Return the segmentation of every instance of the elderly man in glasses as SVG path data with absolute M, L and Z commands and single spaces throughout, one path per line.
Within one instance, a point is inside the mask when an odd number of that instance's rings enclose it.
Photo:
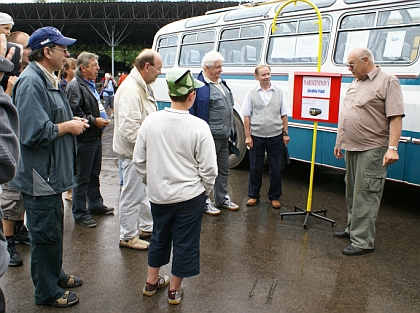
M 157 110 L 157 104 L 152 87 L 153 83 L 161 73 L 162 59 L 158 53 L 149 49 L 144 49 L 137 57 L 134 62 L 134 66 L 130 73 L 116 92 L 114 104 L 114 112 L 115 116 L 114 127 L 113 149 L 118 155 L 123 168 L 123 186 L 120 197 L 120 247 L 138 250 L 148 250 L 149 242 L 143 240 L 151 237 L 153 226 L 150 204 L 146 189 L 139 174 L 135 171 L 133 163 L 133 152 L 139 130 L 144 121 L 149 115 Z
M 337 137 L 334 152 L 335 158 L 343 158 L 342 149 L 346 151 L 345 155 L 346 169 L 346 199 L 348 215 L 347 227 L 341 231 L 334 232 L 335 237 L 350 239 L 351 244 L 343 249 L 343 254 L 351 256 L 360 255 L 374 251 L 375 223 L 377 217 L 388 167 L 388 165 L 398 161 L 398 144 L 402 128 L 402 119 L 404 115 L 404 104 L 399 80 L 394 75 L 384 72 L 376 65 L 371 51 L 364 48 L 356 48 L 349 52 L 347 65 L 355 78 L 349 87 L 340 109 Z

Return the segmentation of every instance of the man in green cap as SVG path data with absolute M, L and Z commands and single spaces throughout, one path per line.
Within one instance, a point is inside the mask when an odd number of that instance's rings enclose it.
M 195 89 L 203 86 L 202 82 L 195 80 L 189 70 L 174 70 L 167 73 L 166 77 L 169 95 L 172 101 L 170 108 L 152 114 L 147 117 L 140 128 L 133 154 L 133 163 L 148 188 L 154 226 L 149 247 L 147 280 L 143 290 L 143 295 L 150 296 L 155 294 L 158 289 L 166 286 L 170 283 L 169 276 L 159 274 L 160 267 L 169 263 L 171 250 L 173 245 L 172 271 L 172 277 L 170 286 L 168 290 L 168 303 L 173 304 L 180 304 L 183 291 L 182 281 L 184 277 L 190 277 L 199 274 L 200 256 L 199 248 L 202 213 L 206 198 L 211 191 L 217 175 L 217 162 L 214 142 L 208 124 L 204 121 L 190 114 L 188 110 L 194 102 L 196 95 Z

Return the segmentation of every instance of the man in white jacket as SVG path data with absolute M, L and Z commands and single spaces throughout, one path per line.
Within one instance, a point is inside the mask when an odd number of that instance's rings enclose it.
M 142 182 L 141 178 L 134 169 L 132 160 L 134 147 L 140 127 L 147 116 L 157 110 L 156 102 L 151 84 L 155 81 L 161 72 L 162 62 L 161 56 L 156 52 L 149 49 L 144 49 L 138 56 L 134 62 L 134 67 L 130 73 L 118 89 L 115 96 L 114 103 L 114 113 L 115 117 L 114 124 L 113 150 L 118 154 L 123 168 L 123 179 L 124 185 L 121 191 L 120 200 L 120 247 L 142 250 L 148 250 L 149 243 L 143 239 L 150 238 L 153 225 L 149 202 L 145 186 Z

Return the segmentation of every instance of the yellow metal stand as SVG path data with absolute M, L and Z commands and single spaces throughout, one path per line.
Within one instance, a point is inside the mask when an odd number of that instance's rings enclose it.
M 294 205 L 295 211 L 293 212 L 280 213 L 282 220 L 284 215 L 305 215 L 305 218 L 303 226 L 305 230 L 309 215 L 332 223 L 334 227 L 335 221 L 326 217 L 325 217 L 327 210 L 321 210 L 313 212 L 311 209 L 312 203 L 313 181 L 315 160 L 318 122 L 316 120 L 314 123 L 312 150 L 310 180 L 306 210 Z M 316 12 L 318 17 L 319 33 L 318 58 L 318 72 L 322 71 L 321 70 L 322 50 L 322 18 L 320 13 L 318 9 L 315 4 L 308 0 L 289 0 L 282 5 L 275 14 L 272 25 L 272 34 L 277 30 L 276 23 L 277 18 L 283 8 L 289 4 L 293 2 L 295 6 L 298 1 L 304 2 L 312 6 Z M 323 212 L 324 216 L 318 215 Z

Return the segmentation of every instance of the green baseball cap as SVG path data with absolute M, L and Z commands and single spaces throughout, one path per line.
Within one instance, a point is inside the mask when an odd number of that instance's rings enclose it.
M 166 80 L 168 88 L 169 94 L 172 96 L 181 96 L 186 95 L 194 89 L 203 87 L 204 83 L 194 78 L 190 70 L 179 69 L 169 71 L 166 75 Z

